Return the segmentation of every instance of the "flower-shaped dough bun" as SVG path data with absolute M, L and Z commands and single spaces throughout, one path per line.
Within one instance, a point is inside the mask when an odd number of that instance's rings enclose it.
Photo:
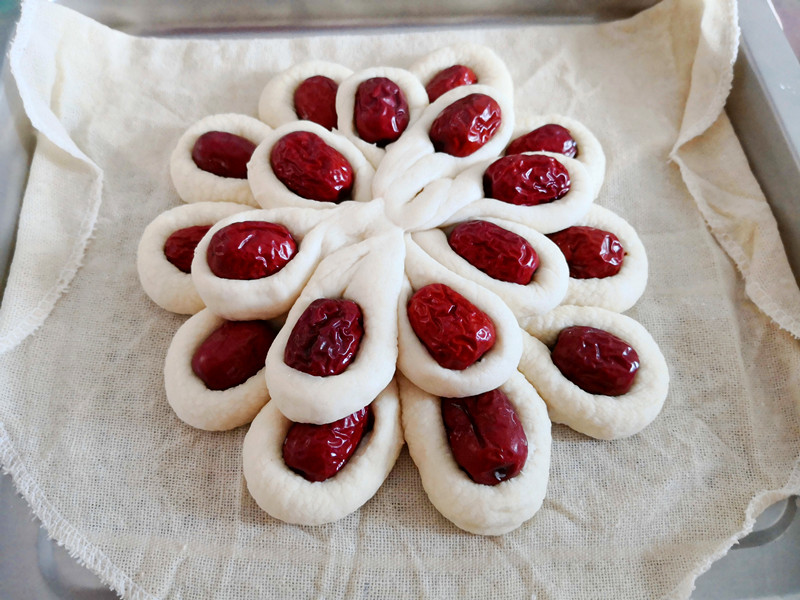
M 593 198 L 597 196 L 605 178 L 606 158 L 600 143 L 594 134 L 584 125 L 579 121 L 563 115 L 551 114 L 552 115 L 518 117 L 512 141 L 540 127 L 550 124 L 560 125 L 569 131 L 577 146 L 577 153 L 574 158 L 584 166 L 589 177 L 593 184 Z
M 211 226 L 220 220 L 236 213 L 249 210 L 249 206 L 234 203 L 216 202 L 203 202 L 178 206 L 159 215 L 144 230 L 137 251 L 137 269 L 142 287 L 148 296 L 157 304 L 166 310 L 180 314 L 194 314 L 203 309 L 205 304 L 196 290 L 190 273 L 183 272 L 166 258 L 165 245 L 170 236 L 181 229 L 203 226 Z
M 534 515 L 541 507 L 548 483 L 551 447 L 551 426 L 545 404 L 520 373 L 516 371 L 500 389 L 505 393 L 520 419 L 528 441 L 528 454 L 524 466 L 517 476 L 493 486 L 474 483 L 453 458 L 442 416 L 441 398 L 425 392 L 401 377 L 400 390 L 404 431 L 410 454 L 419 471 L 423 486 L 430 500 L 442 514 L 460 528 L 473 533 L 485 535 L 500 535 L 515 529 Z
M 563 303 L 569 305 L 592 306 L 603 308 L 617 312 L 624 312 L 633 306 L 642 295 L 646 287 L 648 276 L 648 263 L 645 249 L 637 233 L 630 224 L 612 211 L 597 205 L 593 205 L 588 213 L 574 225 L 592 227 L 613 233 L 619 240 L 624 250 L 624 256 L 620 270 L 616 275 L 603 278 L 592 278 L 584 279 L 570 278 L 566 294 Z
M 263 141 L 270 131 L 269 126 L 252 117 L 239 114 L 219 114 L 206 117 L 193 124 L 181 137 L 171 156 L 170 163 L 171 178 L 180 198 L 187 203 L 213 201 L 234 202 L 258 207 L 247 180 L 220 176 L 200 169 L 192 158 L 192 151 L 199 137 L 211 131 L 219 131 L 233 134 L 246 138 L 256 146 Z
M 198 293 L 208 308 L 223 317 L 232 320 L 267 319 L 286 313 L 300 293 L 321 259 L 325 232 L 324 212 L 292 208 L 252 210 L 234 215 L 217 223 L 203 238 L 198 245 L 192 265 L 192 278 Z M 210 242 L 216 233 L 228 225 L 247 221 L 262 221 L 282 225 L 287 228 L 297 244 L 297 252 L 283 268 L 269 276 L 256 279 L 230 279 L 219 277 L 212 272 L 207 262 L 207 253 Z
M 481 271 L 453 250 L 448 243 L 447 233 L 440 229 L 433 229 L 412 233 L 412 239 L 438 262 L 448 269 L 487 288 L 502 298 L 518 319 L 545 313 L 560 304 L 566 294 L 569 277 L 567 263 L 557 246 L 544 235 L 528 227 L 499 219 L 488 218 L 482 219 L 499 226 L 524 238 L 534 249 L 540 261 L 531 281 L 525 285 L 499 280 Z
M 634 435 L 651 423 L 660 412 L 668 391 L 669 374 L 666 362 L 656 342 L 643 326 L 629 317 L 600 308 L 569 306 L 560 306 L 544 316 L 532 318 L 523 323 L 524 329 L 531 335 L 524 335 L 525 348 L 519 369 L 534 386 L 547 404 L 551 420 L 556 423 L 562 423 L 577 431 L 598 439 L 610 440 Z M 561 330 L 573 326 L 585 326 L 604 330 L 628 343 L 638 354 L 640 365 L 631 388 L 627 393 L 617 396 L 608 396 L 586 392 L 563 375 L 551 358 L 551 350 Z
M 323 482 L 311 482 L 287 468 L 283 458 L 282 445 L 292 424 L 272 402 L 263 408 L 253 422 L 245 438 L 243 449 L 243 467 L 248 490 L 261 508 L 272 516 L 286 522 L 304 525 L 318 525 L 335 521 L 355 511 L 374 495 L 393 467 L 403 445 L 403 437 L 400 419 L 400 409 L 396 384 L 392 381 L 377 397 L 372 404 L 374 423 L 372 430 L 365 433 L 356 451 L 338 473 Z
M 562 155 L 546 152 L 525 154 L 540 154 L 554 158 L 566 168 L 570 179 L 570 189 L 563 197 L 547 203 L 530 206 L 516 205 L 492 198 L 485 198 L 483 178 L 486 170 L 496 159 L 484 161 L 458 175 L 453 184 L 451 195 L 458 194 L 463 207 L 445 221 L 447 225 L 484 216 L 490 216 L 523 224 L 546 234 L 569 227 L 586 214 L 594 200 L 594 185 L 580 162 Z
M 477 78 L 476 83 L 494 88 L 509 97 L 513 96 L 513 83 L 507 68 L 501 59 L 492 51 L 484 46 L 465 43 L 440 48 L 415 63 L 409 70 L 416 75 L 423 84 L 427 86 L 434 77 L 442 71 L 456 65 L 468 67 L 473 71 Z
M 192 370 L 192 360 L 196 351 L 213 332 L 226 322 L 206 308 L 188 319 L 177 331 L 168 349 L 165 362 L 165 388 L 168 402 L 180 419 L 193 427 L 211 431 L 229 430 L 249 423 L 270 399 L 265 380 L 263 368 L 243 383 L 225 390 L 210 390 Z
M 352 168 L 353 176 L 352 200 L 366 202 L 372 199 L 371 187 L 374 171 L 371 165 L 360 151 L 347 139 L 330 131 L 315 123 L 308 121 L 296 121 L 284 125 L 270 132 L 254 151 L 248 166 L 248 180 L 257 204 L 264 208 L 271 208 L 288 206 L 319 209 L 330 209 L 338 205 L 333 203 L 304 198 L 293 192 L 277 178 L 272 168 L 270 159 L 273 148 L 278 141 L 288 134 L 299 131 L 305 131 L 319 136 L 327 145 L 343 155 Z
M 332 422 L 351 414 L 369 404 L 394 376 L 397 359 L 397 331 L 396 304 L 403 278 L 403 240 L 401 232 L 393 231 L 343 248 L 323 260 L 288 314 L 286 322 L 267 355 L 266 380 L 276 407 L 289 419 L 296 422 L 320 424 Z M 316 376 L 289 366 L 285 361 L 286 347 L 301 316 L 313 301 L 323 298 L 352 300 L 360 307 L 363 317 L 363 335 L 354 357 L 343 372 L 328 376 Z M 375 285 L 378 276 L 381 285 Z
M 491 291 L 446 269 L 427 254 L 407 234 L 406 239 L 406 280 L 397 300 L 399 354 L 397 364 L 400 371 L 417 386 L 432 394 L 448 397 L 462 397 L 476 395 L 499 387 L 515 372 L 522 351 L 520 330 L 514 315 L 505 303 Z M 408 318 L 407 307 L 413 293 L 423 287 L 435 283 L 441 283 L 456 291 L 489 317 L 494 325 L 496 336 L 494 346 L 476 362 L 462 370 L 457 370 L 446 368 L 437 363 L 417 336 Z
M 259 118 L 273 128 L 277 128 L 287 123 L 298 120 L 294 102 L 294 94 L 297 87 L 307 79 L 316 76 L 324 76 L 339 84 L 352 74 L 352 70 L 339 64 L 325 61 L 314 60 L 305 62 L 295 65 L 273 77 L 265 86 L 259 99 Z
M 399 68 L 375 67 L 355 73 L 345 80 L 339 87 L 336 99 L 336 107 L 338 119 L 338 129 L 354 144 L 360 149 L 375 168 L 380 164 L 386 150 L 373 143 L 364 140 L 358 135 L 354 118 L 357 90 L 360 84 L 372 78 L 387 78 L 396 84 L 403 94 L 408 105 L 409 127 L 419 118 L 422 112 L 428 105 L 427 95 L 424 88 L 417 77 L 408 71 Z

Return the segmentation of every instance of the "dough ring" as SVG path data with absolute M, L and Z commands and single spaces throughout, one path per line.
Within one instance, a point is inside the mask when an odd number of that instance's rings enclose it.
M 440 48 L 415 63 L 409 70 L 417 76 L 426 87 L 432 78 L 443 70 L 456 65 L 468 66 L 478 78 L 476 83 L 498 89 L 504 95 L 509 97 L 513 96 L 513 82 L 506 66 L 496 53 L 487 47 L 475 44 L 464 43 Z
M 209 309 L 228 320 L 270 319 L 287 312 L 321 259 L 325 225 L 325 212 L 293 208 L 251 210 L 234 215 L 217 223 L 198 244 L 192 266 L 192 279 L 197 292 Z M 209 243 L 214 234 L 225 226 L 241 221 L 267 221 L 283 225 L 290 231 L 297 245 L 297 253 L 281 270 L 269 276 L 251 280 L 228 279 L 217 277 L 209 268 L 206 256 Z
M 454 182 L 451 194 L 459 194 L 463 207 L 445 220 L 446 225 L 485 216 L 490 216 L 519 223 L 546 234 L 561 230 L 572 225 L 586 214 L 594 201 L 593 185 L 583 166 L 579 161 L 557 154 L 546 152 L 524 154 L 540 154 L 552 157 L 565 166 L 569 174 L 571 183 L 569 191 L 559 199 L 548 203 L 530 206 L 515 205 L 484 196 L 483 176 L 485 171 L 497 158 L 481 162 L 458 176 Z M 467 204 L 467 199 L 473 200 Z
M 400 409 L 396 384 L 392 381 L 372 403 L 374 422 L 372 430 L 364 435 L 357 449 L 350 459 L 336 475 L 322 482 L 311 482 L 292 471 L 285 465 L 282 454 L 282 446 L 292 422 L 284 416 L 273 403 L 269 403 L 256 417 L 245 437 L 243 448 L 243 469 L 248 489 L 260 508 L 276 518 L 289 523 L 305 525 L 318 525 L 336 521 L 357 510 L 375 494 L 393 467 L 403 445 L 403 437 L 400 419 Z
M 448 231 L 433 229 L 412 234 L 412 239 L 433 258 L 447 269 L 477 283 L 498 295 L 519 319 L 545 313 L 560 304 L 566 292 L 569 279 L 567 263 L 557 246 L 544 235 L 528 227 L 511 222 L 493 218 L 481 219 L 493 223 L 526 239 L 533 247 L 538 256 L 540 263 L 530 283 L 524 285 L 498 280 L 478 269 L 454 251 L 448 243 Z
M 164 251 L 166 241 L 177 230 L 195 226 L 211 226 L 221 219 L 251 208 L 246 205 L 222 202 L 202 202 L 191 204 L 181 205 L 160 214 L 145 228 L 139 243 L 137 253 L 137 270 L 142 287 L 147 295 L 157 304 L 166 310 L 180 314 L 193 314 L 203 309 L 205 305 L 196 290 L 190 274 L 182 271 L 167 260 Z
M 220 201 L 233 202 L 258 207 L 246 179 L 241 179 L 222 177 L 198 168 L 192 158 L 192 150 L 198 138 L 209 131 L 222 131 L 245 137 L 258 146 L 270 132 L 270 128 L 259 120 L 246 115 L 236 114 L 218 114 L 203 118 L 191 126 L 181 137 L 171 156 L 170 163 L 170 171 L 173 183 L 181 199 L 188 203 L 212 201 Z
M 270 156 L 273 147 L 283 136 L 296 131 L 308 131 L 321 137 L 326 144 L 339 152 L 347 159 L 353 170 L 353 183 L 352 200 L 366 202 L 372 199 L 371 188 L 374 172 L 373 168 L 358 148 L 342 136 L 333 134 L 323 127 L 310 121 L 295 121 L 281 126 L 270 133 L 255 150 L 248 165 L 248 181 L 257 206 L 269 208 L 292 206 L 301 208 L 328 209 L 338 206 L 333 203 L 304 198 L 289 190 L 275 175 L 270 164 Z
M 336 63 L 315 60 L 301 63 L 293 66 L 273 77 L 265 86 L 261 94 L 258 107 L 260 119 L 274 128 L 299 119 L 295 111 L 294 96 L 296 88 L 308 78 L 316 76 L 325 76 L 339 84 L 352 74 L 352 70 Z
M 624 312 L 633 306 L 644 292 L 648 278 L 648 263 L 645 248 L 633 227 L 615 213 L 598 205 L 592 205 L 590 211 L 574 225 L 593 227 L 614 233 L 620 241 L 625 253 L 620 271 L 611 277 L 582 279 L 570 278 L 566 294 L 563 303 L 569 305 L 594 306 L 618 312 Z
M 541 507 L 548 485 L 551 447 L 551 425 L 544 402 L 520 373 L 515 371 L 507 382 L 500 387 L 514 407 L 522 423 L 528 442 L 528 456 L 521 472 L 515 477 L 493 486 L 474 483 L 459 466 L 452 455 L 442 417 L 440 398 L 425 392 L 403 378 L 399 378 L 403 425 L 409 452 L 419 471 L 423 486 L 430 500 L 439 512 L 461 529 L 481 535 L 501 535 L 515 529 L 532 517 Z
M 505 382 L 516 369 L 522 352 L 520 328 L 514 315 L 502 300 L 489 290 L 444 268 L 426 253 L 407 234 L 406 239 L 406 278 L 400 292 L 397 306 L 399 337 L 399 351 L 397 366 L 404 376 L 416 385 L 431 394 L 447 397 L 461 397 L 475 395 L 497 388 Z M 496 338 L 494 346 L 476 362 L 463 370 L 448 369 L 439 365 L 419 339 L 412 328 L 407 313 L 407 305 L 414 292 L 431 283 L 443 283 L 460 294 L 491 318 L 496 330 Z
M 369 404 L 394 376 L 397 359 L 397 325 L 395 304 L 402 283 L 404 251 L 402 233 L 395 230 L 381 236 L 375 236 L 363 242 L 340 249 L 323 260 L 293 306 L 267 357 L 266 379 L 274 404 L 291 421 L 320 424 L 332 422 L 349 415 Z M 363 314 L 364 333 L 355 357 L 342 373 L 326 377 L 314 376 L 288 366 L 284 361 L 286 344 L 296 323 L 311 302 L 320 298 L 343 298 L 357 302 Z M 380 277 L 380 286 L 375 286 L 377 273 Z
M 228 430 L 249 423 L 270 399 L 265 381 L 263 368 L 240 385 L 224 390 L 211 390 L 194 374 L 191 364 L 195 351 L 213 332 L 225 323 L 224 319 L 205 309 L 188 319 L 177 331 L 168 349 L 165 362 L 165 386 L 168 402 L 178 417 L 192 427 L 212 431 Z
M 547 404 L 551 420 L 556 423 L 562 423 L 577 431 L 598 439 L 610 440 L 634 435 L 646 427 L 660 412 L 668 391 L 669 375 L 667 364 L 657 344 L 643 326 L 631 318 L 605 309 L 590 307 L 560 306 L 546 315 L 528 320 L 522 325 L 530 335 L 523 334 L 525 347 L 519 369 L 533 385 Z M 552 361 L 549 347 L 554 345 L 561 329 L 576 325 L 594 327 L 609 332 L 625 341 L 635 349 L 640 359 L 640 366 L 631 389 L 625 395 L 615 396 L 597 395 L 586 392 L 564 377 Z

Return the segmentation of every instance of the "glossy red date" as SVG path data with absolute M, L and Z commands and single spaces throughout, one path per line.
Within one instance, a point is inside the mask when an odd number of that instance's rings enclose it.
M 505 393 L 500 388 L 479 395 L 465 398 L 442 398 L 442 416 L 450 447 L 456 462 L 476 484 L 495 485 L 519 475 L 528 457 L 528 442 L 520 418 Z
M 208 265 L 213 274 L 223 279 L 248 280 L 263 278 L 280 271 L 296 254 L 297 246 L 291 234 L 283 225 L 261 221 L 245 221 L 232 224 L 222 228 L 213 235 L 209 243 L 206 256 Z
M 419 339 L 439 365 L 447 369 L 462 370 L 477 362 L 495 344 L 496 334 L 494 324 L 490 318 L 455 290 L 441 283 L 435 283 L 420 288 L 410 299 L 407 306 L 407 314 L 412 328 Z
M 200 136 L 195 143 L 192 150 L 192 158 L 196 166 L 200 169 L 222 177 L 242 179 L 247 179 L 247 165 L 257 145 L 241 136 L 227 132 L 219 131 L 211 131 Z
M 398 139 L 408 126 L 409 122 L 409 110 L 407 101 L 403 92 L 396 83 L 385 77 L 376 77 L 364 81 L 357 87 L 354 108 L 354 118 L 355 128 L 360 138 L 367 142 L 383 147 Z
M 182 272 L 186 273 L 190 273 L 195 250 L 202 237 L 210 230 L 210 226 L 204 225 L 199 225 L 181 229 L 176 231 L 167 238 L 164 248 L 164 253 L 167 260 Z
M 572 326 L 561 331 L 551 353 L 553 362 L 565 377 L 586 392 L 611 396 L 617 396 L 627 393 L 633 384 L 635 376 L 640 364 L 638 354 L 628 343 L 606 331 L 586 326 Z
M 567 169 L 556 159 L 542 155 L 522 155 L 505 156 L 491 164 L 484 173 L 483 182 L 485 196 L 515 205 L 530 206 L 548 203 L 562 198 L 570 189 L 571 182 Z
M 570 277 L 578 279 L 599 278 L 604 278 L 616 275 L 622 267 L 625 251 L 617 237 L 610 232 L 586 226 L 574 226 L 547 236 L 556 244 L 564 255 L 569 267 Z
M 512 141 L 506 150 L 506 155 L 543 151 L 562 154 L 570 158 L 576 157 L 578 150 L 577 143 L 568 129 L 560 125 L 554 124 L 546 124 Z
M 429 131 L 429 137 L 436 152 L 441 152 L 458 157 L 469 156 L 482 147 L 493 137 L 501 124 L 502 117 L 500 107 L 494 99 L 484 94 L 471 94 L 447 106 L 434 120 Z
M 434 76 L 426 86 L 426 92 L 431 103 L 448 91 L 457 87 L 475 84 L 478 80 L 477 76 L 472 69 L 463 65 L 454 65 L 441 71 Z
M 300 119 L 312 121 L 330 130 L 337 126 L 337 115 L 335 102 L 338 85 L 335 81 L 325 76 L 317 75 L 306 79 L 296 88 L 293 97 L 295 112 Z

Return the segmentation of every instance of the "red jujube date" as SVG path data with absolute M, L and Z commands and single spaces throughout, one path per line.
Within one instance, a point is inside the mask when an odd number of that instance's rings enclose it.
M 562 198 L 570 189 L 571 182 L 567 169 L 557 160 L 549 156 L 520 154 L 500 158 L 489 166 L 484 173 L 483 182 L 485 196 L 515 205 L 532 206 L 551 202 Z
M 207 262 L 210 269 L 215 276 L 226 279 L 247 280 L 263 278 L 280 271 L 296 254 L 297 245 L 290 232 L 281 224 L 259 221 L 242 221 L 223 227 L 212 236 L 207 251 Z
M 572 326 L 562 330 L 551 352 L 553 362 L 565 377 L 586 392 L 611 396 L 617 396 L 627 393 L 631 387 L 640 364 L 638 354 L 628 343 L 606 331 L 586 326 Z
M 407 306 L 407 314 L 412 328 L 419 339 L 437 363 L 444 368 L 459 370 L 465 369 L 477 361 L 494 346 L 496 335 L 495 328 L 491 319 L 463 296 L 444 284 L 436 283 L 421 287 L 410 299 Z
M 475 152 L 487 143 L 494 135 L 500 126 L 502 117 L 500 107 L 494 99 L 484 94 L 471 94 L 447 106 L 434 120 L 429 131 L 429 137 L 436 152 L 441 152 L 458 157 L 465 157 Z
M 512 141 L 506 150 L 505 154 L 510 155 L 528 152 L 536 152 L 543 151 L 562 154 L 570 158 L 576 157 L 578 151 L 577 144 L 570 131 L 561 125 L 553 124 L 546 124 Z
M 284 441 L 282 452 L 285 464 L 293 471 L 311 482 L 325 481 L 340 471 L 355 452 L 364 434 L 370 428 L 372 417 L 371 407 L 367 406 L 344 418 L 332 423 L 319 425 L 302 423 L 294 423 L 290 428 Z
M 431 103 L 448 91 L 457 87 L 467 85 L 471 85 L 477 83 L 478 79 L 473 70 L 466 66 L 462 65 L 454 65 L 441 71 L 434 76 L 426 86 L 426 92 Z
M 363 335 L 363 316 L 359 305 L 350 300 L 321 298 L 312 302 L 301 315 L 294 327 L 287 342 L 284 355 L 284 361 L 288 366 L 308 374 L 323 377 L 341 374 L 355 358 Z
M 257 145 L 241 136 L 227 132 L 219 131 L 211 131 L 200 136 L 194 144 L 192 152 L 192 158 L 196 166 L 200 169 L 222 177 L 242 179 L 247 179 L 247 165 Z
M 357 87 L 354 108 L 354 122 L 356 131 L 361 139 L 369 143 L 373 143 L 381 147 L 397 140 L 407 127 L 409 123 L 409 113 L 408 104 L 404 94 L 397 84 L 385 77 L 376 77 L 364 81 Z
M 570 277 L 578 279 L 599 278 L 609 277 L 617 274 L 622 266 L 625 252 L 619 240 L 613 233 L 599 229 L 586 226 L 574 226 L 547 236 L 559 247 L 569 266 Z
M 531 244 L 522 237 L 508 230 L 487 221 L 471 221 L 459 225 L 453 229 L 448 237 L 450 247 L 471 264 L 495 279 L 523 285 L 529 284 L 539 264 L 538 256 Z
M 313 133 L 305 131 L 295 131 L 284 136 L 276 142 L 270 154 L 270 163 L 275 176 L 292 192 L 304 198 L 312 200 L 337 203 L 351 198 L 354 176 L 352 167 L 345 157 L 338 151 L 324 142 L 322 138 Z
M 474 482 L 486 485 L 496 485 L 519 474 L 524 466 L 528 455 L 528 443 L 524 429 L 517 413 L 505 393 L 497 389 L 479 395 L 465 398 L 442 398 L 442 416 L 450 447 L 456 462 Z
M 209 390 L 225 390 L 241 384 L 257 373 L 264 367 L 267 353 L 275 337 L 275 333 L 270 324 L 264 321 L 227 321 L 208 336 L 195 352 L 191 362 L 192 369 L 196 376 L 201 379 Z
M 203 225 L 199 225 L 181 229 L 174 232 L 167 238 L 164 248 L 164 253 L 167 260 L 182 272 L 186 273 L 190 273 L 195 250 L 202 237 L 210 230 L 211 226 Z
M 317 75 L 306 79 L 294 90 L 293 99 L 295 112 L 300 119 L 312 121 L 330 130 L 337 126 L 337 115 L 335 102 L 338 85 L 335 81 L 325 76 Z

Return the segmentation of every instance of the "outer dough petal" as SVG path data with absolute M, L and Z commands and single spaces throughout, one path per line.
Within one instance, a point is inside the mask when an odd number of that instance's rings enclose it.
M 245 320 L 273 318 L 288 311 L 321 259 L 325 228 L 324 222 L 325 212 L 293 208 L 266 210 L 253 210 L 236 214 L 217 223 L 198 244 L 192 266 L 192 278 L 197 291 L 209 309 L 229 320 Z M 210 240 L 217 231 L 232 223 L 251 220 L 274 222 L 284 225 L 292 234 L 298 246 L 298 252 L 281 270 L 268 277 L 252 280 L 222 279 L 213 274 L 208 265 L 206 255 Z
M 529 284 L 523 285 L 503 281 L 493 278 L 475 267 L 455 252 L 449 245 L 445 231 L 436 229 L 414 233 L 411 238 L 424 250 L 446 268 L 477 283 L 495 293 L 503 300 L 519 319 L 545 313 L 561 303 L 566 292 L 569 279 L 567 263 L 557 246 L 544 235 L 528 227 L 499 219 L 487 218 L 482 220 L 491 222 L 523 237 L 533 246 L 540 260 L 540 264 Z
M 195 123 L 183 134 L 171 156 L 170 163 L 170 170 L 173 183 L 182 200 L 189 203 L 197 202 L 216 201 L 234 202 L 257 207 L 247 180 L 222 177 L 199 169 L 191 158 L 192 150 L 197 139 L 203 134 L 210 131 L 224 131 L 245 137 L 257 145 L 263 141 L 270 131 L 269 127 L 257 119 L 246 115 L 236 114 L 219 114 L 206 117 Z
M 329 210 L 336 207 L 335 203 L 306 199 L 289 190 L 275 175 L 270 165 L 270 154 L 275 143 L 287 134 L 296 131 L 308 131 L 319 136 L 329 145 L 341 153 L 350 163 L 354 173 L 353 201 L 366 202 L 372 199 L 371 188 L 374 170 L 362 153 L 348 140 L 335 132 L 331 132 L 318 124 L 308 121 L 294 121 L 286 124 L 272 131 L 255 150 L 248 165 L 248 180 L 256 203 L 264 208 L 284 207 L 288 206 Z
M 569 130 L 577 144 L 578 152 L 575 158 L 584 166 L 590 179 L 593 183 L 593 198 L 597 196 L 605 178 L 606 158 L 599 141 L 589 129 L 577 120 L 562 115 L 550 114 L 551 115 L 518 117 L 517 123 L 512 140 L 524 135 L 546 124 L 558 124 Z
M 529 154 L 541 154 L 553 157 L 565 166 L 570 176 L 571 184 L 569 192 L 561 198 L 549 203 L 532 206 L 520 206 L 484 197 L 483 178 L 485 170 L 497 159 L 491 159 L 473 167 L 456 178 L 451 195 L 459 194 L 452 204 L 459 200 L 463 207 L 445 221 L 446 225 L 484 216 L 491 216 L 523 224 L 545 234 L 564 229 L 574 224 L 587 213 L 594 199 L 593 185 L 582 164 L 576 160 L 554 153 L 542 152 Z
M 399 352 L 397 366 L 402 373 L 417 386 L 434 395 L 449 397 L 461 397 L 479 394 L 496 388 L 503 384 L 515 371 L 522 353 L 520 328 L 512 312 L 501 299 L 487 289 L 444 268 L 426 253 L 407 235 L 406 240 L 406 267 L 407 279 L 399 296 L 398 303 Z M 407 315 L 407 304 L 414 291 L 431 283 L 442 283 L 457 291 L 490 317 L 494 323 L 496 331 L 496 341 L 492 349 L 482 356 L 477 362 L 463 370 L 454 370 L 441 367 L 433 358 L 413 331 Z
M 393 378 L 397 360 L 397 322 L 395 316 L 395 302 L 400 293 L 404 257 L 402 235 L 399 231 L 393 231 L 337 251 L 323 260 L 291 310 L 267 357 L 266 378 L 271 395 L 278 409 L 291 421 L 321 424 L 332 422 L 351 414 L 370 403 Z M 327 377 L 313 376 L 290 367 L 283 360 L 287 341 L 298 319 L 313 300 L 324 297 L 351 299 L 361 307 L 364 321 L 364 332 L 356 357 L 341 374 Z M 376 286 L 376 277 L 380 277 L 380 285 Z
M 325 61 L 309 61 L 292 66 L 274 77 L 265 85 L 259 100 L 259 115 L 260 119 L 275 129 L 289 122 L 298 120 L 294 104 L 294 93 L 297 87 L 308 78 L 319 75 L 328 77 L 339 84 L 352 74 L 352 70 L 339 64 Z
M 493 486 L 477 484 L 459 467 L 452 455 L 441 415 L 441 399 L 425 392 L 404 379 L 400 379 L 403 424 L 410 455 L 419 469 L 423 486 L 430 500 L 442 514 L 460 528 L 473 533 L 485 535 L 500 535 L 515 529 L 535 514 L 542 504 L 548 483 L 551 446 L 551 428 L 546 406 L 533 388 L 520 373 L 515 371 L 510 379 L 501 387 L 518 413 L 528 440 L 528 457 L 522 471 L 514 478 Z
M 212 225 L 221 219 L 239 212 L 250 210 L 249 206 L 234 203 L 216 202 L 204 202 L 177 206 L 159 215 L 145 228 L 139 243 L 137 254 L 137 269 L 142 287 L 147 295 L 157 304 L 166 310 L 181 314 L 193 314 L 203 309 L 205 305 L 195 288 L 190 274 L 181 271 L 167 260 L 164 253 L 164 247 L 169 236 L 180 229 L 203 225 Z
M 341 84 L 337 93 L 336 105 L 338 120 L 338 128 L 367 158 L 375 169 L 380 164 L 387 150 L 372 143 L 368 143 L 360 138 L 355 129 L 354 114 L 356 90 L 362 82 L 375 77 L 385 77 L 393 81 L 401 90 L 405 96 L 409 109 L 409 124 L 406 131 L 417 121 L 428 103 L 427 94 L 419 79 L 411 73 L 403 69 L 387 67 L 375 67 L 353 74 Z M 393 145 L 389 143 L 388 148 Z
M 648 263 L 645 248 L 635 230 L 623 219 L 611 211 L 598 205 L 592 205 L 590 210 L 576 225 L 589 226 L 614 233 L 620 241 L 625 251 L 622 267 L 615 276 L 604 278 L 578 279 L 570 278 L 564 304 L 587 306 L 595 306 L 618 312 L 624 312 L 633 306 L 642 295 L 646 287 L 648 276 Z
M 286 467 L 282 455 L 282 445 L 292 423 L 270 402 L 254 420 L 245 438 L 243 448 L 243 469 L 249 491 L 260 507 L 272 516 L 289 523 L 308 525 L 318 525 L 335 521 L 358 509 L 374 495 L 391 470 L 403 445 L 399 403 L 396 384 L 392 381 L 372 403 L 374 422 L 373 430 L 365 435 L 353 456 L 335 476 L 323 482 L 310 482 Z
M 552 422 L 565 424 L 575 430 L 595 438 L 610 440 L 634 435 L 646 427 L 660 412 L 668 391 L 669 375 L 667 364 L 657 344 L 643 326 L 629 317 L 599 308 L 568 306 L 560 306 L 544 316 L 531 319 L 522 324 L 531 336 L 524 335 L 525 348 L 519 369 L 534 386 L 547 404 Z M 613 397 L 588 393 L 564 377 L 552 361 L 549 347 L 554 344 L 560 330 L 573 325 L 590 326 L 610 332 L 630 344 L 636 351 L 640 359 L 640 366 L 632 387 L 627 394 Z
M 466 66 L 473 70 L 478 79 L 477 83 L 498 89 L 501 93 L 509 97 L 513 96 L 513 83 L 510 75 L 503 61 L 490 48 L 481 45 L 464 43 L 440 48 L 415 63 L 410 69 L 424 85 L 428 84 L 433 77 L 443 70 L 455 65 L 461 65 Z
M 225 320 L 206 309 L 189 318 L 177 331 L 168 349 L 165 362 L 165 388 L 168 401 L 178 417 L 189 425 L 201 429 L 213 431 L 229 430 L 250 422 L 270 399 L 264 379 L 263 369 L 238 386 L 221 391 L 209 390 L 194 373 L 191 366 L 192 357 L 197 349 L 211 333 L 224 324 Z

